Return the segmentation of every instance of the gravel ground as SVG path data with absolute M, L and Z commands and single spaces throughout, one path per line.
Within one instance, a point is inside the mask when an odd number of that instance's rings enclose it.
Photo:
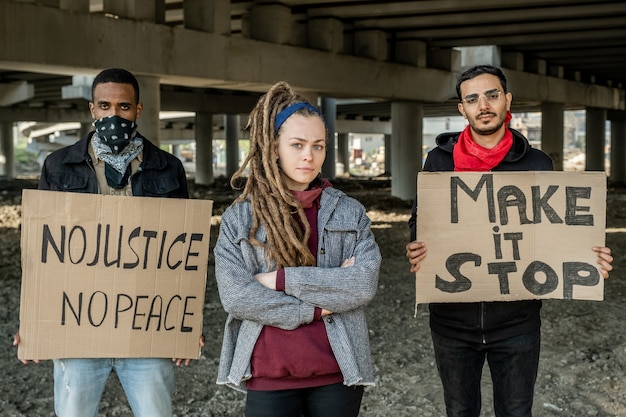
M 607 207 L 607 245 L 613 249 L 615 270 L 606 284 L 604 302 L 548 300 L 544 303 L 542 353 L 534 407 L 534 416 L 595 417 L 626 416 L 626 311 L 623 306 L 626 299 L 626 283 L 623 272 L 626 243 L 626 190 L 609 188 Z M 428 326 L 427 308 L 421 306 L 414 318 L 414 279 L 404 255 L 404 246 L 408 238 L 407 222 L 411 205 L 389 196 L 389 181 L 372 181 L 361 182 L 341 181 L 336 185 L 364 203 L 373 222 L 374 232 L 383 254 L 379 290 L 368 311 L 372 350 L 377 374 L 377 385 L 366 390 L 361 413 L 363 417 L 403 416 L 438 417 L 445 415 L 439 379 L 436 372 Z M 19 240 L 21 188 L 35 188 L 34 181 L 0 182 L 0 277 L 3 287 L 0 297 L 0 329 L 5 341 L 0 358 L 4 372 L 0 385 L 0 416 L 53 416 L 52 362 L 24 365 L 17 360 L 15 348 L 11 346 L 12 336 L 18 327 L 20 283 L 20 263 Z M 206 297 L 204 333 L 207 337 L 207 345 L 200 360 L 187 367 L 177 369 L 177 386 L 174 402 L 176 416 L 243 416 L 243 394 L 215 384 L 222 330 L 225 317 L 217 294 L 211 256 Z M 132 416 L 117 379 L 113 376 L 109 380 L 101 405 L 101 416 Z M 221 213 L 235 196 L 224 186 L 210 188 L 193 186 L 193 198 L 214 199 L 215 226 Z M 483 401 L 483 417 L 493 417 L 489 378 L 484 378 Z M 217 233 L 217 225 L 212 231 L 212 249 Z

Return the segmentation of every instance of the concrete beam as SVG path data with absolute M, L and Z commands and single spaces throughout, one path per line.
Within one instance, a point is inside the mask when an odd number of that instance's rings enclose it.
M 161 83 L 204 88 L 216 88 L 262 92 L 277 80 L 286 80 L 304 94 L 308 91 L 335 98 L 353 97 L 430 102 L 442 102 L 455 95 L 454 90 L 457 73 L 444 70 L 424 68 L 298 47 L 201 32 L 151 23 L 109 18 L 98 14 L 87 15 L 11 1 L 0 1 L 0 23 L 4 36 L 0 37 L 0 68 L 74 75 L 95 75 L 103 68 L 118 66 L 127 68 L 136 74 L 161 78 Z M 582 83 L 532 74 L 510 72 L 513 93 L 528 100 L 560 102 L 565 104 L 622 110 L 626 108 L 623 91 L 616 88 Z M 32 27 L 27 39 L 21 35 L 24 27 Z M 57 45 L 73 45 L 64 52 Z M 32 20 L 42 23 L 33 27 Z M 121 42 L 129 38 L 134 42 Z
M 208 94 L 201 92 L 169 91 L 166 89 L 162 89 L 161 94 L 161 111 L 182 111 L 203 112 L 215 114 L 248 114 L 255 105 L 259 97 L 259 95 L 241 96 L 222 94 Z
M 559 103 L 569 106 L 592 107 L 610 109 L 625 109 L 624 91 L 617 89 L 590 84 L 586 84 L 549 76 L 503 69 L 507 78 L 508 88 L 513 93 L 513 104 L 518 96 L 526 100 L 535 100 Z
M 382 134 L 392 134 L 392 129 L 391 122 L 372 121 L 364 120 L 354 120 L 338 119 L 335 123 L 337 133 L 359 133 Z
M 16 82 L 5 84 L 0 84 L 0 106 L 9 106 L 29 99 L 34 96 L 34 85 L 28 83 L 24 81 L 20 82 Z
M 43 122 L 53 122 L 57 123 L 70 122 L 76 122 L 91 123 L 93 120 L 91 116 L 86 103 L 84 109 L 54 109 L 32 108 L 0 108 L 0 122 L 28 121 Z
M 161 83 L 204 88 L 219 88 L 263 92 L 278 80 L 286 80 L 301 92 L 311 91 L 334 97 L 358 97 L 399 98 L 410 100 L 441 101 L 454 91 L 454 75 L 445 71 L 420 68 L 347 55 L 342 55 L 306 48 L 220 35 L 124 19 L 116 19 L 97 14 L 83 15 L 69 13 L 59 9 L 37 7 L 26 3 L 0 2 L 0 24 L 4 25 L 7 36 L 0 37 L 0 68 L 45 72 L 69 75 L 95 75 L 103 68 L 118 66 L 126 68 L 138 75 L 150 75 L 160 77 Z M 32 29 L 27 40 L 19 33 L 33 21 L 43 22 Z M 71 43 L 72 48 L 64 53 L 57 46 Z M 120 42 L 120 39 L 133 39 L 133 42 Z M 100 33 L 111 34 L 104 37 Z

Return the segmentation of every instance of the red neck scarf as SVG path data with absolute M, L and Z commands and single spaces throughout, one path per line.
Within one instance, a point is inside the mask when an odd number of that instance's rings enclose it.
M 499 164 L 504 158 L 513 145 L 513 136 L 511 130 L 507 127 L 512 117 L 511 113 L 507 111 L 505 122 L 505 134 L 501 141 L 494 147 L 490 149 L 485 148 L 477 144 L 473 139 L 471 135 L 471 130 L 469 124 L 460 134 L 458 140 L 453 149 L 454 171 L 489 171 Z

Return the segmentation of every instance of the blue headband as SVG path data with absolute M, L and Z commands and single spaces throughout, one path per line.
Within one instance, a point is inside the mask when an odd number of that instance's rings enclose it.
M 299 102 L 288 106 L 281 111 L 276 115 L 275 122 L 275 133 L 277 133 L 284 122 L 292 115 L 299 110 L 305 108 L 321 116 L 321 114 L 319 110 L 307 102 Z

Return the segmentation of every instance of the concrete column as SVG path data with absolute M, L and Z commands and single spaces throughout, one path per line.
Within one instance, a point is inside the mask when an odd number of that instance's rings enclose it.
M 344 43 L 343 24 L 340 19 L 332 18 L 320 18 L 318 19 L 308 19 L 307 24 L 307 45 L 312 48 L 335 53 L 343 52 Z
M 349 172 L 349 133 L 337 133 L 337 163 L 343 166 L 342 173 L 337 170 L 336 175 L 347 175 Z
M 564 106 L 562 103 L 545 102 L 541 103 L 542 117 L 541 148 L 551 157 L 554 163 L 554 169 L 558 171 L 563 171 L 563 165 L 564 129 Z
M 195 178 L 195 184 L 210 185 L 214 182 L 213 163 L 213 148 L 212 144 L 213 140 L 213 116 L 209 113 L 198 112 L 195 117 L 196 151 Z
M 239 167 L 239 149 L 238 142 L 239 138 L 240 116 L 238 115 L 225 115 L 224 118 L 226 147 L 226 176 L 229 178 L 236 172 Z
M 434 49 L 428 51 L 428 59 L 429 67 L 455 72 L 460 72 L 462 66 L 461 62 L 462 54 L 459 50 L 450 48 L 451 49 Z
M 162 7 L 158 7 L 160 2 L 164 2 L 164 0 L 103 0 L 103 12 L 112 14 L 124 18 L 135 20 L 157 22 L 157 9 L 165 9 Z
M 154 0 L 155 4 L 154 15 L 154 23 L 159 24 L 166 24 L 166 0 Z M 144 19 L 147 20 L 151 20 L 149 19 Z
M 530 59 L 526 61 L 525 70 L 529 72 L 541 75 L 546 75 L 548 71 L 548 66 L 546 61 L 542 59 Z
M 501 66 L 501 55 L 499 47 L 492 45 L 484 45 L 482 46 L 476 46 L 462 47 L 458 49 L 461 55 L 461 66 L 465 68 L 477 65 L 490 64 L 496 66 Z
M 421 170 L 422 152 L 423 108 L 422 103 L 406 102 L 393 102 L 391 106 L 391 119 L 392 127 L 391 150 L 393 156 L 389 171 L 393 173 L 391 188 L 391 195 L 406 200 L 415 200 L 417 191 L 417 173 Z
M 16 175 L 13 129 L 13 122 L 0 122 L 0 162 L 2 166 L 2 175 L 8 179 L 15 179 Z
M 592 171 L 605 171 L 605 128 L 606 110 L 598 108 L 586 108 L 586 142 L 585 147 L 586 159 L 585 170 Z
M 137 122 L 139 132 L 156 146 L 160 146 L 160 122 L 159 118 L 160 108 L 160 86 L 158 77 L 141 76 L 137 76 L 140 90 L 140 100 L 143 104 L 143 108 L 142 113 Z
M 354 33 L 354 55 L 370 58 L 379 61 L 386 61 L 388 57 L 388 52 L 387 33 L 381 30 L 360 30 Z
M 395 42 L 394 61 L 400 63 L 416 66 L 422 68 L 427 66 L 427 45 L 425 42 L 414 40 L 399 40 Z
M 251 7 L 249 15 L 249 23 L 250 37 L 253 39 L 280 44 L 287 44 L 291 39 L 293 22 L 290 8 L 280 4 L 261 4 Z
M 327 151 L 325 161 L 322 167 L 322 176 L 330 180 L 336 178 L 336 153 L 335 146 L 336 142 L 335 138 L 336 130 L 336 115 L 337 111 L 336 106 L 336 100 L 332 98 L 322 98 L 321 110 L 327 127 L 327 140 L 326 147 Z
M 226 35 L 230 34 L 230 0 L 213 0 L 209 1 L 203 0 L 186 0 L 183 2 L 184 24 L 184 28 L 195 30 L 222 35 Z
M 505 52 L 501 54 L 501 63 L 502 67 L 510 69 L 517 71 L 524 71 L 524 54 L 517 52 Z
M 626 184 L 626 163 L 624 162 L 626 159 L 626 119 L 611 119 L 611 143 L 610 166 L 610 179 L 613 183 Z
M 385 157 L 384 161 L 385 165 L 385 175 L 389 176 L 392 175 L 391 169 L 392 159 L 392 149 L 391 151 L 392 143 L 392 135 L 388 134 L 384 134 L 384 141 Z M 421 160 L 420 162 L 420 167 L 421 165 Z
M 91 89 L 94 77 L 78 75 L 74 75 L 72 78 L 72 84 L 62 86 L 61 90 L 61 94 L 63 99 L 83 99 L 88 101 L 92 101 L 92 93 Z
M 77 12 L 89 13 L 90 9 L 90 0 L 59 0 L 59 9 Z

